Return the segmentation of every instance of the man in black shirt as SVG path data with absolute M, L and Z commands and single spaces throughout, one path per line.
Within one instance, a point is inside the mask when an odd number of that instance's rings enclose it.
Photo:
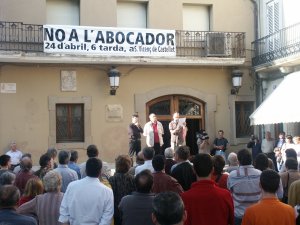
M 129 155 L 131 159 L 131 162 L 133 162 L 133 158 L 134 154 L 137 155 L 140 150 L 141 152 L 141 133 L 143 133 L 143 130 L 139 123 L 139 118 L 138 114 L 133 114 L 132 117 L 132 122 L 129 126 L 128 130 L 129 140 Z

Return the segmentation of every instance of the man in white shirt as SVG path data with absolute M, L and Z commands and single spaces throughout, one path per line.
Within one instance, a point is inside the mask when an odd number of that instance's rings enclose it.
M 144 164 L 141 165 L 136 167 L 135 170 L 135 176 L 142 171 L 147 169 L 151 171 L 153 174 L 154 170 L 154 169 L 152 165 L 152 160 L 154 156 L 154 149 L 151 147 L 145 147 L 142 151 L 144 160 Z
M 6 155 L 9 155 L 11 158 L 11 165 L 10 169 L 13 171 L 14 168 L 20 164 L 20 159 L 21 161 L 22 155 L 23 155 L 21 151 L 17 149 L 17 147 L 16 142 L 12 141 L 10 145 L 10 149 L 7 153 L 6 151 Z
M 266 131 L 265 134 L 265 139 L 262 140 L 261 149 L 263 153 L 268 154 L 272 152 L 273 152 L 274 149 L 275 141 L 271 136 L 271 135 L 270 131 Z
M 266 131 L 265 134 L 265 139 L 262 140 L 261 147 L 262 152 L 268 156 L 273 162 L 274 166 L 276 163 L 275 155 L 274 151 L 275 141 L 271 136 L 271 132 L 270 131 Z
M 86 164 L 86 171 L 87 177 L 77 181 L 70 183 L 63 198 L 60 208 L 60 214 L 59 221 L 64 225 L 70 224 L 71 225 L 110 225 L 111 223 L 114 211 L 114 205 L 113 194 L 112 190 L 99 181 L 99 177 L 101 172 L 102 166 L 102 161 L 97 158 L 89 158 Z
M 161 149 L 162 145 L 164 144 L 162 134 L 163 136 L 164 132 L 163 126 L 157 119 L 156 115 L 153 113 L 149 115 L 149 117 L 150 121 L 146 123 L 143 130 L 144 130 L 143 134 L 146 138 L 146 143 L 148 147 L 153 147 L 155 151 L 155 155 L 160 154 L 162 154 Z

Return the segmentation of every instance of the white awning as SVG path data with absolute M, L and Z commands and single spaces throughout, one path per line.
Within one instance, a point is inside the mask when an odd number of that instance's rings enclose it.
M 266 98 L 263 102 L 250 116 L 250 121 L 251 125 L 269 124 L 280 123 L 285 123 L 300 122 L 300 106 L 299 102 L 300 92 L 300 71 L 287 75 L 274 91 Z

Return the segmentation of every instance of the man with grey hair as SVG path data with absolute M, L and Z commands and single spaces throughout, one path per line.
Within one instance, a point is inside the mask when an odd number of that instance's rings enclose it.
M 5 185 L 13 185 L 15 181 L 16 175 L 13 173 L 8 171 L 0 175 L 0 186 Z
M 228 156 L 227 160 L 228 162 L 228 167 L 226 168 L 226 172 L 230 173 L 232 171 L 237 169 L 239 165 L 238 162 L 237 154 L 233 152 L 231 152 Z
M 6 152 L 6 155 L 9 155 L 11 158 L 11 165 L 10 169 L 13 171 L 15 167 L 19 165 L 23 154 L 22 153 L 21 151 L 17 149 L 17 145 L 15 141 L 12 141 L 10 145 L 10 150 Z
M 56 225 L 59 218 L 59 209 L 63 198 L 63 194 L 64 193 L 60 192 L 62 181 L 60 174 L 54 171 L 49 171 L 43 178 L 43 182 L 46 193 L 37 196 L 32 200 L 21 205 L 17 210 L 18 213 L 27 215 L 32 214 L 37 215 L 39 222 L 39 224 L 43 224 Z
M 171 168 L 175 163 L 176 165 L 176 161 L 174 159 L 174 151 L 171 147 L 167 147 L 169 148 L 166 148 L 164 153 L 165 157 L 165 173 L 169 175 L 171 174 Z
M 150 121 L 146 123 L 143 130 L 144 130 L 143 134 L 146 138 L 146 143 L 148 147 L 153 147 L 155 151 L 155 155 L 160 154 L 161 154 L 161 148 L 163 144 L 164 144 L 162 134 L 163 136 L 164 132 L 163 126 L 157 119 L 156 115 L 153 113 L 152 112 L 149 116 Z
M 37 221 L 33 218 L 28 216 L 20 215 L 16 212 L 16 209 L 19 201 L 20 195 L 18 188 L 12 185 L 3 185 L 5 186 L 0 186 L 0 224 L 11 225 L 37 225 Z
M 70 156 L 69 152 L 63 150 L 59 152 L 58 157 L 59 163 L 58 167 L 53 170 L 57 172 L 62 176 L 62 183 L 61 192 L 63 192 L 63 194 L 66 190 L 68 185 L 73 181 L 78 180 L 78 176 L 76 172 L 68 167 Z
M 173 115 L 173 119 L 169 124 L 169 129 L 171 136 L 171 143 L 170 143 L 172 148 L 174 149 L 175 147 L 183 145 L 184 141 L 184 137 L 183 133 L 184 125 L 180 123 L 179 122 L 179 113 L 177 112 L 176 111 Z

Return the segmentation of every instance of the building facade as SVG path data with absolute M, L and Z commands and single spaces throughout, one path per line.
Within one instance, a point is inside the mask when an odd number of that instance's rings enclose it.
M 253 69 L 256 74 L 257 80 L 257 105 L 259 105 L 266 100 L 281 83 L 286 76 L 292 73 L 300 70 L 300 16 L 297 9 L 300 5 L 299 2 L 291 0 L 264 0 L 262 1 L 257 1 L 256 7 L 257 21 L 255 28 L 256 32 L 256 40 L 252 43 L 253 55 L 252 61 Z M 295 136 L 300 134 L 300 127 L 298 121 L 291 121 L 291 123 L 261 124 L 260 131 L 271 131 L 276 138 L 280 131 L 284 131 L 288 134 Z M 273 110 L 277 108 L 284 108 L 288 111 L 294 111 L 293 107 L 295 103 L 294 99 L 297 94 L 297 90 L 290 88 L 286 88 L 286 92 L 288 97 L 282 100 L 277 99 L 277 105 Z M 287 113 L 281 115 L 283 121 L 286 121 Z
M 255 78 L 251 70 L 251 43 L 254 39 L 254 4 L 250 1 L 233 0 L 229 1 L 207 0 L 145 0 L 127 1 L 87 0 L 83 1 L 59 0 L 1 0 L 0 5 L 0 81 L 1 85 L 0 102 L 0 149 L 4 152 L 11 140 L 15 140 L 24 152 L 31 152 L 37 158 L 49 147 L 60 149 L 77 149 L 83 158 L 86 148 L 90 143 L 99 146 L 101 158 L 110 162 L 119 154 L 126 154 L 128 150 L 128 141 L 127 128 L 133 113 L 138 112 L 142 125 L 147 122 L 149 113 L 156 113 L 165 128 L 165 147 L 169 146 L 169 134 L 167 126 L 174 112 L 179 112 L 182 117 L 186 117 L 188 126 L 187 143 L 191 148 L 192 153 L 196 153 L 196 132 L 205 128 L 212 142 L 219 129 L 223 130 L 230 143 L 230 150 L 235 150 L 244 146 L 253 130 L 249 125 L 249 115 L 253 112 L 255 105 Z M 129 29 L 153 32 L 157 29 L 174 31 L 176 43 L 176 51 L 174 56 L 153 57 L 146 55 L 139 56 L 117 55 L 112 54 L 108 55 L 73 54 L 61 52 L 44 52 L 43 45 L 45 38 L 43 24 L 68 26 L 78 29 L 82 28 L 102 30 L 106 28 Z M 111 95 L 108 75 L 113 67 L 120 73 L 120 83 L 115 95 Z M 237 70 L 243 73 L 242 85 L 237 94 L 232 85 L 232 73 Z

